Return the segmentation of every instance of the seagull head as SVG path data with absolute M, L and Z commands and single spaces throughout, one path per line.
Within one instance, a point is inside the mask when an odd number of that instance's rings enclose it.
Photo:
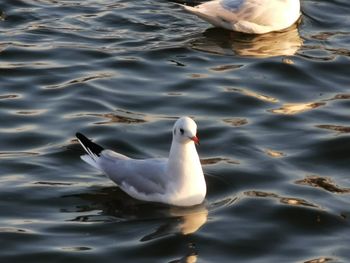
M 197 126 L 196 124 L 191 118 L 187 117 L 180 117 L 175 123 L 173 129 L 173 140 L 183 144 L 188 143 L 193 141 L 194 143 L 198 145 L 199 144 L 199 140 L 197 136 Z

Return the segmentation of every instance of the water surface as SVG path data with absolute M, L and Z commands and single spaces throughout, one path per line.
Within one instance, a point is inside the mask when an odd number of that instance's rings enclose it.
M 349 82 L 350 4 L 346 0 L 328 1 L 302 1 L 303 16 L 299 24 L 286 31 L 259 36 L 252 36 L 215 29 L 197 18 L 185 13 L 172 1 L 101 1 L 5 0 L 0 3 L 0 218 L 1 262 L 241 262 L 350 262 L 349 244 L 350 188 L 349 171 L 350 128 L 349 119 L 350 97 Z M 167 156 L 171 140 L 171 129 L 176 117 L 190 115 L 198 123 L 201 145 L 198 149 L 206 176 L 208 194 L 205 204 L 186 209 L 136 201 L 123 194 L 116 185 L 81 161 L 78 157 L 83 153 L 74 136 L 76 131 L 82 132 L 97 142 L 135 158 Z

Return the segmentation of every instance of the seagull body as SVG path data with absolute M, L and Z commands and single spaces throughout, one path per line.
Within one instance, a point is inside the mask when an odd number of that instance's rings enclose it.
M 262 34 L 274 31 L 279 31 L 287 28 L 294 24 L 300 17 L 300 0 L 213 0 L 194 7 L 182 5 L 186 10 L 194 14 L 217 27 L 240 32 L 252 34 Z
M 183 117 L 177 120 L 173 128 L 173 138 L 168 159 L 164 158 L 144 159 L 133 159 L 111 150 L 107 150 L 91 141 L 80 133 L 76 135 L 80 143 L 88 154 L 81 156 L 81 159 L 104 173 L 113 181 L 125 192 L 136 199 L 147 201 L 164 203 L 179 206 L 190 206 L 202 203 L 206 194 L 206 185 L 199 157 L 194 144 L 200 142 L 196 136 L 197 127 L 194 121 L 188 117 Z

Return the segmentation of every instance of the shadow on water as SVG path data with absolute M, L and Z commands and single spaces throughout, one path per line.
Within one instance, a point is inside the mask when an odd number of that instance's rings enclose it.
M 178 207 L 170 206 L 158 203 L 150 203 L 137 200 L 130 197 L 117 187 L 109 187 L 90 192 L 63 196 L 63 198 L 77 198 L 89 203 L 70 210 L 62 209 L 61 213 L 84 213 L 85 215 L 76 217 L 67 221 L 71 222 L 94 223 L 105 223 L 109 224 L 128 223 L 135 224 L 140 223 L 146 228 L 150 223 L 152 230 L 147 230 L 148 234 L 140 234 L 138 239 L 140 243 L 149 242 L 153 242 L 159 239 L 172 240 L 177 240 L 175 246 L 181 245 L 185 247 L 184 256 L 178 259 L 172 260 L 169 262 L 197 262 L 198 252 L 197 247 L 191 236 L 207 223 L 209 211 L 214 211 L 218 209 L 232 204 L 236 199 L 229 198 L 215 202 L 202 204 L 190 207 Z M 88 247 L 85 250 L 92 248 Z
M 79 206 L 73 211 L 67 211 L 63 210 L 60 212 L 82 212 L 86 213 L 90 211 L 92 212 L 101 211 L 97 214 L 79 216 L 69 221 L 86 222 L 114 222 L 160 220 L 165 221 L 155 231 L 140 238 L 140 241 L 147 241 L 175 234 L 188 235 L 196 232 L 200 227 L 206 223 L 208 214 L 208 209 L 206 203 L 191 207 L 178 207 L 170 206 L 158 203 L 149 203 L 134 199 L 129 196 L 117 187 L 111 187 L 107 188 L 103 188 L 92 193 L 84 193 L 73 195 L 63 197 L 76 197 L 89 202 L 89 205 Z
M 221 208 L 232 205 L 237 199 L 237 197 L 229 197 L 222 199 L 209 202 L 205 201 L 201 204 L 189 207 L 183 207 L 171 206 L 164 204 L 147 202 L 135 199 L 129 196 L 118 187 L 106 187 L 90 192 L 62 196 L 65 198 L 77 198 L 81 200 L 88 201 L 88 205 L 78 206 L 74 209 L 70 210 L 62 209 L 62 213 L 84 213 L 100 211 L 98 214 L 79 216 L 69 220 L 79 222 L 102 222 L 106 223 L 113 222 L 138 221 L 164 219 L 170 221 L 163 225 L 155 232 L 141 238 L 140 241 L 148 241 L 157 238 L 173 234 L 179 234 L 186 235 L 195 233 L 201 227 L 205 224 L 209 213 Z M 44 185 L 44 182 L 39 183 Z

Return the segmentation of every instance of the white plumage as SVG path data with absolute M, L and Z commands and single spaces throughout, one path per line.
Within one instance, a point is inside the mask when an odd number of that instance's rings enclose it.
M 194 14 L 217 27 L 240 32 L 252 34 L 262 34 L 274 31 L 279 31 L 287 28 L 294 24 L 300 17 L 300 0 L 213 0 L 194 7 L 182 5 L 186 10 Z
M 173 128 L 173 138 L 168 159 L 132 159 L 124 155 L 110 150 L 106 150 L 100 146 L 92 142 L 83 135 L 77 132 L 77 137 L 79 141 L 88 154 L 80 157 L 86 162 L 104 173 L 113 181 L 125 192 L 134 198 L 141 200 L 164 203 L 179 206 L 190 206 L 202 203 L 206 194 L 206 185 L 199 157 L 194 144 L 200 142 L 196 136 L 197 127 L 194 121 L 188 117 L 183 117 L 177 120 Z

